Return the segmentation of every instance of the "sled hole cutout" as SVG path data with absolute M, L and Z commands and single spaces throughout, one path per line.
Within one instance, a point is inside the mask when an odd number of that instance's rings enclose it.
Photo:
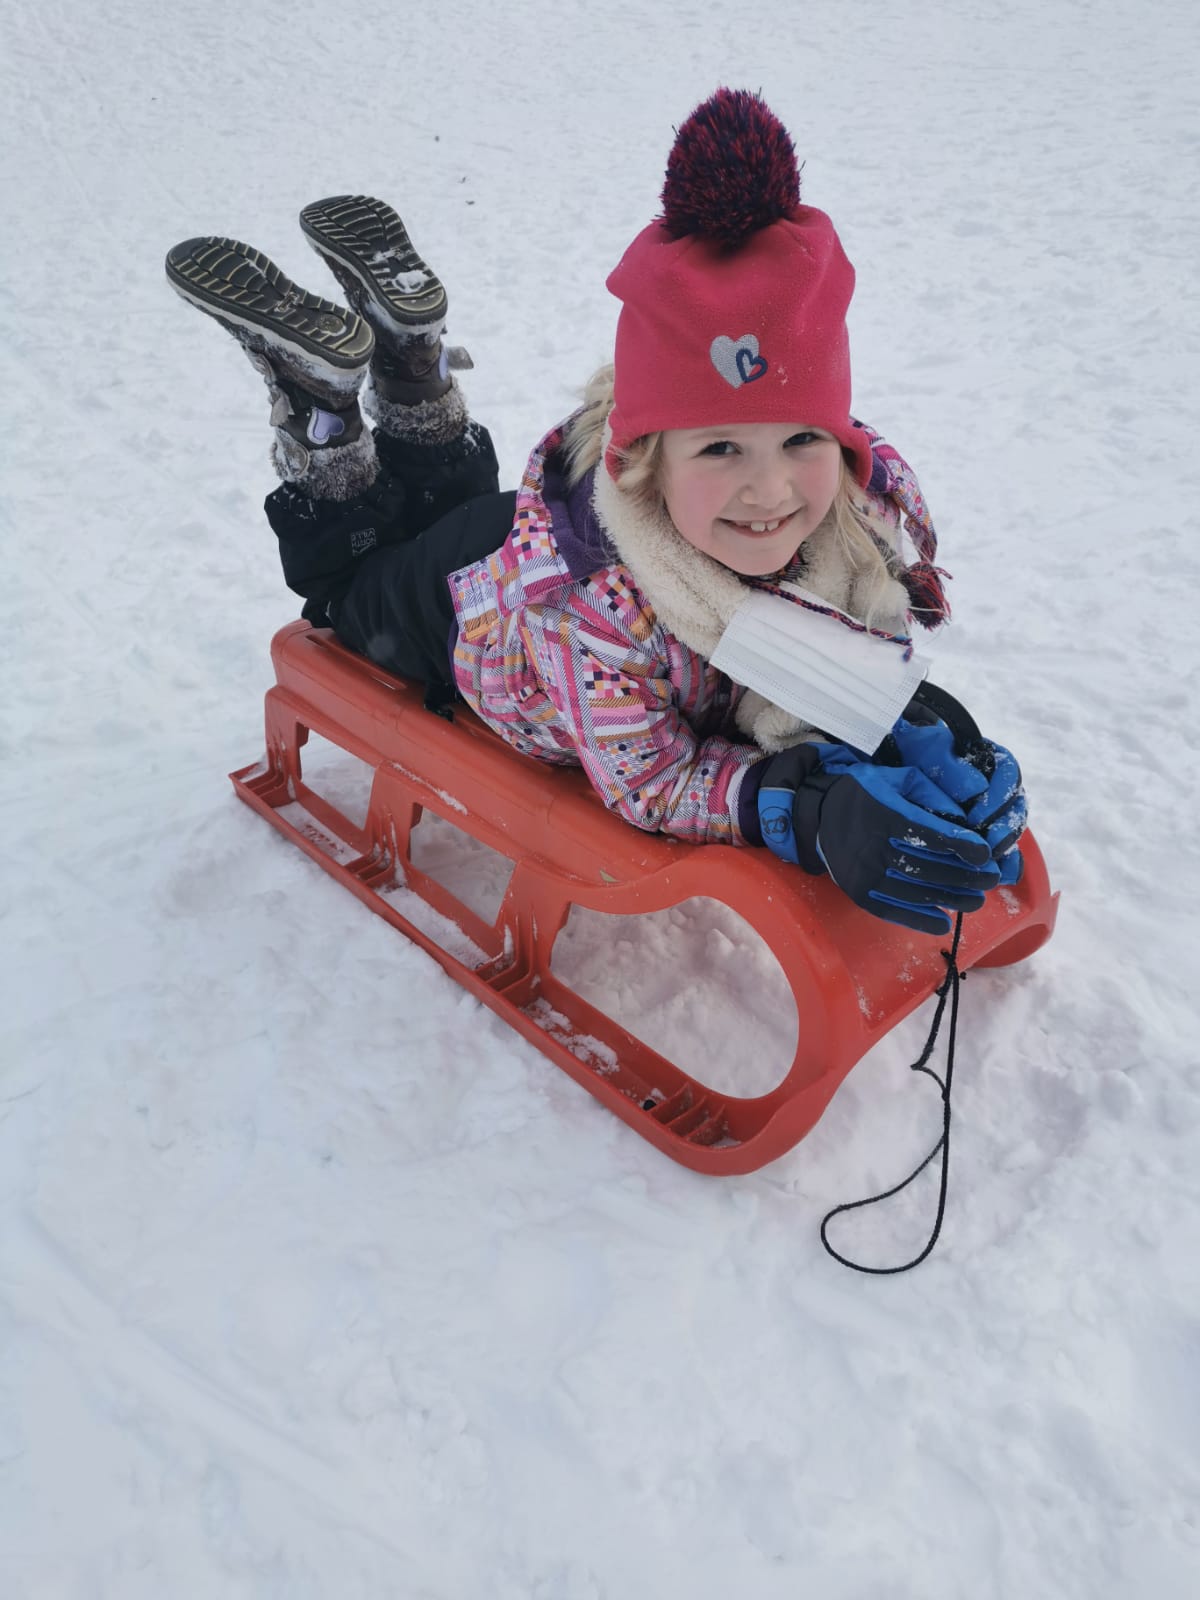
M 612 915 L 575 906 L 555 944 L 550 967 L 557 979 L 694 1078 L 720 1093 L 748 1099 L 768 1092 L 784 1078 L 795 1057 L 799 1026 L 794 996 L 778 961 L 760 935 L 737 913 L 719 901 L 697 896 L 663 911 L 639 915 Z
M 431 878 L 485 922 L 494 923 L 513 871 L 514 862 L 458 827 L 426 809 L 412 832 L 410 840 L 410 858 L 414 867 Z
M 355 827 L 362 828 L 366 822 L 374 773 L 372 767 L 310 729 L 300 754 L 302 781 L 307 788 L 338 811 Z

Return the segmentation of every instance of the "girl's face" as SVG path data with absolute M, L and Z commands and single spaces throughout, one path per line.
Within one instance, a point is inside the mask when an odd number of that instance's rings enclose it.
M 842 476 L 841 446 L 829 434 L 798 424 L 760 423 L 663 432 L 660 486 L 668 513 L 678 531 L 689 544 L 741 575 L 760 576 L 782 569 L 830 510 Z

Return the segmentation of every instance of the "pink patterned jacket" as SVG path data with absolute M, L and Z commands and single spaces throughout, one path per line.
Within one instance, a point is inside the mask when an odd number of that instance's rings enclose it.
M 559 425 L 532 452 L 518 495 L 512 533 L 494 555 L 449 576 L 458 629 L 454 655 L 455 685 L 474 711 L 518 750 L 548 762 L 581 766 L 606 805 L 640 829 L 670 833 L 691 843 L 748 843 L 738 820 L 738 795 L 744 776 L 763 754 L 734 727 L 733 714 L 743 690 L 665 628 L 618 558 L 591 506 L 592 475 L 569 491 L 560 453 L 566 425 Z M 878 459 L 870 493 L 895 501 L 888 511 L 897 522 L 901 504 L 923 534 L 928 524 L 914 478 L 895 452 L 871 435 Z

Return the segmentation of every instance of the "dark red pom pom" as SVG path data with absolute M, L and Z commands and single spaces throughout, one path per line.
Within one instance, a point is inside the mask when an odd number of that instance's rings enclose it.
M 674 238 L 697 234 L 732 249 L 752 234 L 789 214 L 800 202 L 800 177 L 792 139 L 780 121 L 756 94 L 722 88 L 698 107 L 679 129 L 669 158 L 662 196 L 664 226 Z

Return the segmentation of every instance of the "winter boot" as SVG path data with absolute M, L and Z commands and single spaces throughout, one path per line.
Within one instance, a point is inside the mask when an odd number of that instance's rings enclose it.
M 445 348 L 442 341 L 448 305 L 443 284 L 416 252 L 397 213 L 382 201 L 366 196 L 337 196 L 307 205 L 300 214 L 301 230 L 340 284 L 351 306 L 368 321 L 377 337 L 366 398 L 368 409 L 386 433 L 415 442 L 443 444 L 459 436 L 468 421 L 465 403 L 450 371 L 473 365 L 465 350 Z
M 374 347 L 372 328 L 351 310 L 309 293 L 290 281 L 268 257 L 239 241 L 211 236 L 187 240 L 171 249 L 166 258 L 167 279 L 181 296 L 220 323 L 240 343 L 268 386 L 276 435 L 272 458 L 279 476 L 315 498 L 348 500 L 373 483 L 378 469 L 372 435 L 363 425 L 357 397 Z

